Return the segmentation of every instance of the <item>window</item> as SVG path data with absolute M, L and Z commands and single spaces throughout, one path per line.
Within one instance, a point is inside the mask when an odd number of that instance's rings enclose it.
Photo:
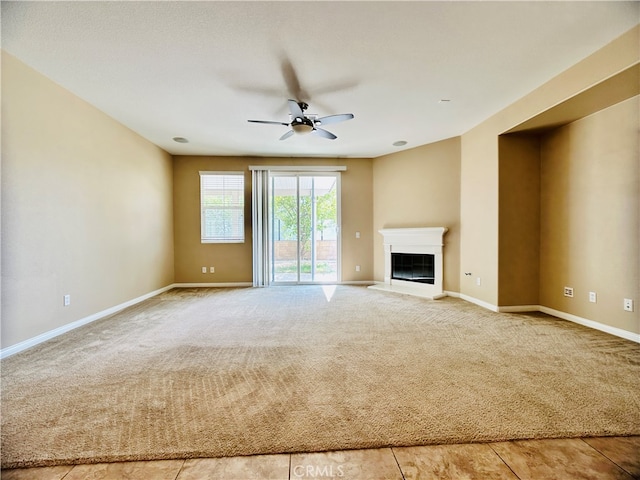
M 201 243 L 244 243 L 244 172 L 200 172 L 201 223 Z

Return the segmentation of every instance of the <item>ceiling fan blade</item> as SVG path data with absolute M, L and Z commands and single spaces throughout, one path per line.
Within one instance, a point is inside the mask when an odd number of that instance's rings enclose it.
M 338 114 L 322 117 L 317 119 L 316 122 L 322 125 L 325 125 L 344 121 L 349 120 L 354 118 L 354 114 Z
M 253 120 L 248 120 L 248 122 L 255 123 L 268 124 L 281 125 L 285 126 L 289 126 L 289 124 L 288 123 L 273 121 Z
M 281 54 L 280 63 L 282 75 L 286 85 L 289 95 L 301 101 L 309 101 L 308 95 L 301 86 L 298 75 L 293 65 L 288 57 L 284 53 Z
M 313 131 L 316 135 L 332 140 L 336 139 L 337 137 L 332 133 L 320 128 L 315 128 Z
M 281 136 L 279 140 L 284 140 L 290 137 L 295 133 L 293 132 L 295 131 L 291 130 L 285 133 L 285 134 Z
M 289 109 L 292 117 L 292 119 L 299 118 L 304 118 L 304 114 L 300 106 L 296 100 L 293 100 L 289 99 L 288 102 Z

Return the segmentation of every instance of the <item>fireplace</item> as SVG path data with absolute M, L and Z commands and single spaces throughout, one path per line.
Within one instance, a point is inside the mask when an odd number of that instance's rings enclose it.
M 434 265 L 435 254 L 429 254 L 391 253 L 391 278 L 394 279 L 421 283 L 425 283 L 433 285 L 435 280 Z
M 383 237 L 384 257 L 384 282 L 371 286 L 371 288 L 410 294 L 430 298 L 440 298 L 445 296 L 443 288 L 443 238 L 448 229 L 444 227 L 428 227 L 424 228 L 400 228 L 378 230 Z

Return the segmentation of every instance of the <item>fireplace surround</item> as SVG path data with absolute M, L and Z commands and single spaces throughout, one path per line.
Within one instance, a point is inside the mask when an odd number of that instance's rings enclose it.
M 422 228 L 403 228 L 383 229 L 378 232 L 383 236 L 384 256 L 384 281 L 370 287 L 371 288 L 415 295 L 435 299 L 446 296 L 443 289 L 443 238 L 448 229 L 444 227 L 426 227 Z

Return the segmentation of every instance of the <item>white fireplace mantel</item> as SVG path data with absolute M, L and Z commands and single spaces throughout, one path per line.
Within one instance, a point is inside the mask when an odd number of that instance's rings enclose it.
M 384 255 L 384 282 L 371 286 L 370 288 L 392 291 L 420 296 L 435 299 L 445 296 L 443 289 L 443 236 L 449 230 L 445 227 L 426 227 L 422 228 L 396 228 L 378 230 L 383 237 Z M 434 255 L 434 284 L 427 284 L 401 280 L 391 278 L 391 253 L 428 254 Z

